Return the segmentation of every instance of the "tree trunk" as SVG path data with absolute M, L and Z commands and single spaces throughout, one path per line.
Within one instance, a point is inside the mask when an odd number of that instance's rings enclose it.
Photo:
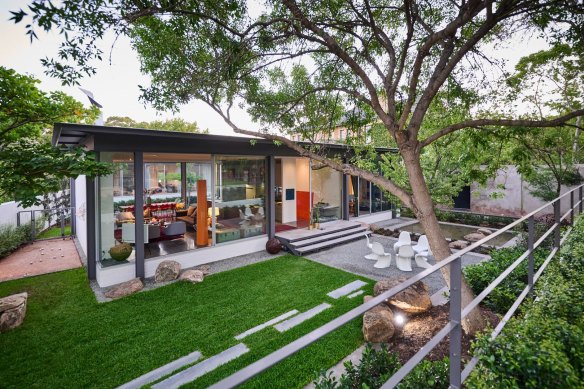
M 430 246 L 436 260 L 439 261 L 444 259 L 451 255 L 451 251 L 445 238 L 441 231 L 434 209 L 434 205 L 424 178 L 420 162 L 419 157 L 414 151 L 408 148 L 400 150 L 404 160 L 412 191 L 413 205 L 413 211 L 420 223 L 428 238 Z M 486 322 L 482 316 L 479 309 L 474 309 L 463 321 L 462 326 L 466 334 L 472 334 L 485 328 Z M 474 295 L 471 289 L 466 282 L 463 276 L 462 281 L 461 290 L 462 306 L 465 307 L 474 299 Z M 441 270 L 443 277 L 450 288 L 450 266 L 445 266 Z

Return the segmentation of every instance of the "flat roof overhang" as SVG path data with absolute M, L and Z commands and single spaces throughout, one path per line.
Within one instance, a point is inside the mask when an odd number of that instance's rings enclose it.
M 82 145 L 93 151 L 126 152 L 190 153 L 213 154 L 279 156 L 298 156 L 298 152 L 283 145 L 278 145 L 269 140 L 257 138 L 188 133 L 156 130 L 63 123 L 55 123 L 53 132 L 52 145 L 66 147 Z M 320 144 L 326 149 L 327 154 L 346 155 L 352 154 L 352 147 L 340 144 Z M 375 148 L 379 153 L 394 152 L 397 150 L 388 148 Z

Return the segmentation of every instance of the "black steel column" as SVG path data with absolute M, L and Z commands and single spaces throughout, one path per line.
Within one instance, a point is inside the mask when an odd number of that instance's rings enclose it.
M 342 219 L 345 220 L 349 220 L 349 182 L 350 176 L 343 174 L 342 177 Z
M 99 237 L 96 233 L 96 215 L 97 211 L 96 206 L 96 190 L 94 178 L 86 177 L 86 214 L 87 228 L 86 230 L 87 234 L 86 238 L 87 244 L 87 270 L 89 280 L 96 280 L 96 258 L 97 248 L 96 244 Z
M 181 175 L 181 197 L 183 202 L 184 200 L 185 206 L 188 202 L 187 195 L 187 184 L 188 186 L 187 169 L 186 162 L 182 162 L 180 163 Z
M 267 206 L 267 232 L 270 239 L 275 237 L 275 231 L 276 227 L 275 214 L 275 167 L 276 165 L 274 155 L 267 157 L 268 174 L 267 177 L 267 193 L 266 198 L 268 199 Z
M 144 201 L 144 173 L 143 152 L 134 152 L 134 171 L 135 193 L 135 272 L 137 278 L 145 278 L 144 253 L 144 215 L 143 211 Z

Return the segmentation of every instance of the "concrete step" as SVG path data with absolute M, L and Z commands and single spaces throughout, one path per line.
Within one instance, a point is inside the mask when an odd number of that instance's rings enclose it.
M 360 223 L 355 223 L 343 221 L 341 222 L 337 222 L 323 223 L 320 230 L 302 230 L 292 231 L 290 237 L 288 233 L 276 234 L 279 239 L 287 242 L 288 243 L 298 243 L 298 242 L 314 238 L 314 237 L 323 236 L 336 233 L 342 231 L 354 229 L 363 227 Z
M 360 232 L 363 236 L 368 232 L 367 228 L 358 226 L 357 227 L 344 229 L 334 232 L 316 236 L 298 241 L 290 242 L 293 247 L 298 248 L 322 242 L 329 240 L 335 239 L 350 235 L 353 235 Z
M 357 233 L 353 234 L 334 239 L 332 239 L 306 246 L 296 248 L 292 248 L 300 254 L 304 254 L 334 246 L 345 243 L 355 240 L 364 238 L 364 233 L 360 231 Z

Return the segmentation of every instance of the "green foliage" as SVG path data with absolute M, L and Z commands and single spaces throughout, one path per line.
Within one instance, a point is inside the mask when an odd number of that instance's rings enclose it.
M 0 67 L 0 145 L 25 137 L 32 138 L 40 138 L 47 129 L 51 128 L 54 123 L 59 121 L 70 122 L 82 122 L 91 123 L 97 118 L 99 111 L 95 108 L 85 109 L 82 103 L 61 92 L 46 93 L 37 88 L 38 80 L 30 76 L 18 74 L 14 70 Z
M 540 169 L 530 174 L 526 175 L 526 180 L 530 185 L 530 193 L 534 196 L 546 202 L 550 202 L 560 195 L 558 189 L 558 185 L 569 186 L 574 186 L 582 183 L 584 179 L 577 170 L 563 170 L 556 173 L 557 177 L 551 169 Z
M 64 236 L 70 236 L 71 234 L 71 226 L 69 225 L 65 225 L 62 233 L 60 225 L 57 225 L 40 232 L 36 237 L 36 239 L 48 239 L 60 237 L 64 234 Z
M 502 388 L 521 387 L 532 388 L 555 387 L 582 387 L 584 383 L 584 219 L 580 218 L 559 254 L 549 265 L 535 289 L 535 299 L 526 303 L 520 315 L 510 320 L 500 335 L 492 341 L 488 335 L 481 336 L 475 345 L 475 353 L 479 358 L 479 364 L 466 383 L 469 388 L 483 388 L 498 387 Z
M 494 250 L 490 252 L 491 260 L 485 261 L 464 267 L 463 272 L 464 276 L 475 295 L 480 293 L 519 257 L 522 253 L 526 251 L 526 247 L 521 246 L 517 246 L 512 248 L 507 248 Z M 504 314 L 508 310 L 527 284 L 527 259 L 525 259 L 503 282 L 490 293 L 484 301 L 484 305 L 498 313 Z M 536 271 L 543 262 L 548 254 L 546 250 L 536 250 L 534 254 L 534 267 Z
M 162 130 L 178 132 L 195 133 L 209 133 L 208 129 L 204 130 L 200 130 L 196 122 L 188 122 L 180 118 L 167 119 L 163 121 L 161 120 L 157 120 L 149 122 L 144 121 L 138 122 L 128 117 L 124 117 L 112 116 L 113 117 L 108 117 L 104 124 L 107 126 L 123 127 L 130 128 L 136 128 L 156 130 Z
M 90 177 L 94 177 L 109 174 L 111 170 L 110 166 L 96 161 L 93 153 L 86 152 L 83 148 L 74 148 L 62 150 L 53 147 L 48 143 L 23 138 L 8 144 L 0 148 L 0 169 L 3 173 L 0 177 L 0 194 L 7 196 L 12 196 L 20 202 L 24 207 L 42 203 L 39 195 L 60 191 L 63 178 L 74 177 L 84 174 Z
M 338 380 L 331 374 L 327 376 L 325 370 L 321 371 L 318 378 L 314 382 L 316 389 L 348 389 L 361 388 L 376 389 L 381 387 L 401 366 L 396 353 L 388 351 L 384 343 L 379 350 L 374 349 L 371 344 L 367 344 L 359 364 L 355 366 L 351 361 L 345 363 L 346 372 Z M 425 360 L 418 365 L 397 387 L 401 389 L 433 388 L 445 388 L 449 386 L 448 376 L 449 366 L 447 357 L 442 360 L 433 362 Z
M 17 227 L 9 225 L 0 226 L 0 258 L 5 257 L 11 253 L 23 244 L 32 240 L 32 232 L 30 224 Z

